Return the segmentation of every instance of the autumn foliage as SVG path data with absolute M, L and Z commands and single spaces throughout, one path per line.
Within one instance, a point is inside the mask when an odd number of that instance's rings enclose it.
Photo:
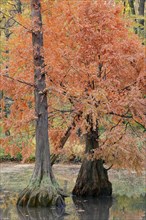
M 89 1 L 58 1 L 42 2 L 43 27 L 44 39 L 44 50 L 47 91 L 41 91 L 48 94 L 49 128 L 50 139 L 56 153 L 59 140 L 64 134 L 68 126 L 75 120 L 76 125 L 72 130 L 70 144 L 78 138 L 76 132 L 80 128 L 82 137 L 88 131 L 90 127 L 86 120 L 88 114 L 92 115 L 93 123 L 93 127 L 96 126 L 97 119 L 101 133 L 98 137 L 100 146 L 92 155 L 93 158 L 102 158 L 107 164 L 115 164 L 120 167 L 140 170 L 142 166 L 144 159 L 143 147 L 144 143 L 144 128 L 146 124 L 145 118 L 144 79 L 144 48 L 139 39 L 130 29 L 131 25 L 130 21 L 126 21 L 122 15 L 120 6 L 112 5 L 111 1 L 96 0 L 98 1 L 87 0 Z M 5 52 L 3 55 L 3 60 L 0 87 L 4 92 L 4 96 L 10 97 L 13 103 L 10 108 L 10 114 L 6 117 L 4 109 L 5 103 L 4 97 L 1 101 L 2 111 L 3 132 L 10 131 L 10 135 L 6 136 L 1 139 L 2 145 L 6 152 L 13 154 L 21 151 L 25 159 L 32 153 L 33 147 L 34 124 L 36 117 L 34 114 L 34 98 L 33 93 L 35 85 L 34 84 L 31 33 L 32 28 L 28 14 L 24 12 L 22 15 L 16 15 L 15 19 L 21 24 L 12 27 L 13 34 L 8 43 L 9 53 L 9 59 L 5 59 Z M 8 65 L 8 70 L 4 67 Z

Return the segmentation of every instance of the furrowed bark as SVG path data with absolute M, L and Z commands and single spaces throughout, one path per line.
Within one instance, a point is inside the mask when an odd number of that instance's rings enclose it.
M 53 205 L 60 206 L 64 206 L 64 198 L 65 196 L 63 192 L 56 181 L 52 171 L 50 159 L 50 152 L 48 132 L 48 110 L 47 97 L 47 93 L 43 93 L 46 87 L 45 80 L 44 62 L 43 49 L 43 41 L 42 20 L 41 15 L 40 0 L 31 0 L 31 11 L 33 31 L 32 34 L 33 56 L 34 64 L 34 77 L 35 89 L 34 93 L 35 99 L 35 112 L 37 120 L 36 121 L 36 158 L 34 171 L 31 179 L 29 184 L 20 194 L 16 205 L 23 206 L 34 207 L 41 206 L 45 207 Z

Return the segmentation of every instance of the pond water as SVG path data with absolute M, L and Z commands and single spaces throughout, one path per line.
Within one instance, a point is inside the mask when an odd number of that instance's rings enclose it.
M 71 196 L 66 199 L 66 208 L 36 208 L 38 209 L 30 208 L 29 209 L 23 208 L 16 208 L 16 202 L 18 194 L 28 183 L 33 169 L 34 164 L 24 164 L 6 163 L 2 163 L 0 166 L 0 220 L 146 220 L 146 208 L 145 183 L 145 179 L 144 172 L 142 176 L 138 176 L 133 172 L 129 173 L 128 171 L 122 170 L 111 170 L 109 173 L 109 178 L 113 185 L 113 199 L 107 197 L 100 199 L 87 198 L 81 199 Z M 59 164 L 54 166 L 54 172 L 58 181 L 63 188 L 64 186 L 64 190 L 71 195 L 71 191 L 75 183 L 76 179 L 80 166 L 78 165 L 61 165 Z

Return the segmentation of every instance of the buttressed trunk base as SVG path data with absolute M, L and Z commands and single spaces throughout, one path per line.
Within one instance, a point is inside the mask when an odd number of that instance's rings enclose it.
M 20 193 L 17 203 L 18 206 L 29 207 L 36 207 L 40 206 L 43 207 L 56 206 L 61 208 L 62 207 L 65 205 L 64 201 L 64 197 L 66 196 L 63 192 L 63 191 L 59 186 L 55 179 L 54 175 L 53 175 L 52 171 L 45 173 L 41 172 L 42 168 L 41 166 L 38 170 L 37 167 L 37 165 L 34 170 L 34 173 L 32 177 L 29 185 Z
M 103 196 L 111 196 L 112 192 L 112 185 L 110 182 L 109 183 L 107 170 L 105 169 L 103 165 L 103 161 L 100 159 L 89 160 L 86 158 L 84 158 L 78 175 L 75 186 L 72 193 L 77 196 L 92 196 L 96 197 Z M 99 146 L 98 137 L 99 137 L 98 132 L 98 122 L 97 120 L 96 128 L 97 129 L 93 130 L 92 121 L 92 117 L 91 119 L 90 114 L 87 120 L 90 125 L 90 130 L 86 135 L 86 148 L 85 153 L 88 154 L 92 153 L 95 148 L 96 150 Z
M 72 194 L 78 196 L 91 196 L 95 197 L 104 196 L 111 196 L 112 192 L 112 186 L 108 179 L 108 177 L 107 170 L 103 167 L 103 163 L 102 160 L 89 160 L 85 158 L 82 163 L 77 180 L 74 188 Z

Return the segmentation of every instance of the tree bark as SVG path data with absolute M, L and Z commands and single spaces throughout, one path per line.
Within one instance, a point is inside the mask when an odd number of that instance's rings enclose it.
M 64 206 L 64 198 L 65 196 L 63 192 L 56 181 L 52 171 L 50 159 L 50 153 L 48 133 L 48 110 L 47 97 L 47 93 L 44 92 L 46 88 L 45 79 L 44 63 L 43 48 L 43 41 L 42 20 L 41 15 L 40 0 L 31 0 L 31 7 L 32 25 L 33 29 L 32 34 L 33 56 L 34 64 L 34 75 L 35 89 L 34 93 L 35 97 L 35 103 L 36 125 L 36 158 L 34 171 L 29 184 L 20 194 L 16 205 L 32 207 L 42 206 L 46 207 L 51 205 Z
M 91 160 L 87 158 L 84 158 L 78 175 L 75 186 L 72 192 L 74 194 L 72 195 L 81 196 L 91 196 L 95 197 L 104 196 L 110 196 L 112 193 L 112 186 L 108 179 L 108 175 L 107 171 L 103 166 L 103 162 L 101 159 L 95 160 Z M 90 126 L 90 130 L 86 135 L 86 148 L 85 153 L 88 155 L 92 154 L 93 150 L 99 147 L 98 136 L 98 121 L 97 124 L 96 128 L 94 131 L 92 124 L 92 119 L 93 118 L 89 117 L 88 121 L 91 127 Z

